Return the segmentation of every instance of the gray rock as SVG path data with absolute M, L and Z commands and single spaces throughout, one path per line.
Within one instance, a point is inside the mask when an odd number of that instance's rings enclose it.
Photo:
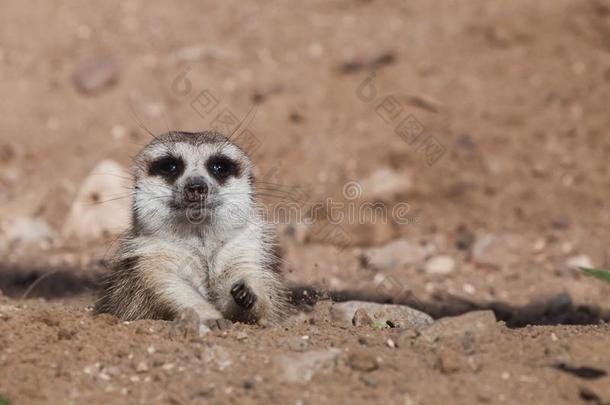
M 66 237 L 91 240 L 118 234 L 127 228 L 130 222 L 131 210 L 130 186 L 128 179 L 131 175 L 117 163 L 110 160 L 104 160 L 97 165 L 83 183 L 73 203 L 63 228 L 63 232 Z
M 331 372 L 336 368 L 340 353 L 339 349 L 334 348 L 328 350 L 312 351 L 296 354 L 283 355 L 275 358 L 274 363 L 280 377 L 285 382 L 303 384 L 308 382 L 318 373 L 326 374 Z
M 431 325 L 425 328 L 420 331 L 422 337 L 428 341 L 433 342 L 443 338 L 462 337 L 467 334 L 474 336 L 480 336 L 495 333 L 499 331 L 499 326 L 492 310 L 481 310 L 467 313 L 459 316 L 442 318 L 436 321 Z
M 403 305 L 382 304 L 359 301 L 349 301 L 340 303 L 334 303 L 330 309 L 332 321 L 345 325 L 353 325 L 354 315 L 358 309 L 363 309 L 372 319 L 374 323 L 390 324 L 396 327 L 408 329 L 420 329 L 432 323 L 433 321 L 432 317 L 422 312 Z
M 364 260 L 368 266 L 378 270 L 388 270 L 410 264 L 417 264 L 423 262 L 426 257 L 426 250 L 422 247 L 403 239 L 399 239 L 382 246 L 366 250 L 363 254 Z
M 424 269 L 427 274 L 436 275 L 447 275 L 452 273 L 455 269 L 455 261 L 452 257 L 443 255 L 439 255 L 431 258 L 425 263 Z

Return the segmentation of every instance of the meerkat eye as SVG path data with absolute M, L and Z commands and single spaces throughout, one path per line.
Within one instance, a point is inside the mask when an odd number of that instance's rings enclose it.
M 234 161 L 226 156 L 218 155 L 219 156 L 214 156 L 209 159 L 206 166 L 211 175 L 215 178 L 220 181 L 224 180 L 232 176 L 236 176 L 238 174 L 239 168 L 238 164 Z
M 184 169 L 184 164 L 181 159 L 176 158 L 171 156 L 167 156 L 156 160 L 152 162 L 149 169 L 149 173 L 152 175 L 159 175 L 168 178 L 175 178 L 179 176 Z

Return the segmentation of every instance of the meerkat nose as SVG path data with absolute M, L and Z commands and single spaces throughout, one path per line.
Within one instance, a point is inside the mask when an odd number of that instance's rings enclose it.
M 203 200 L 207 196 L 208 190 L 208 186 L 204 178 L 195 178 L 188 181 L 184 187 L 184 196 L 187 201 L 192 202 L 198 202 Z

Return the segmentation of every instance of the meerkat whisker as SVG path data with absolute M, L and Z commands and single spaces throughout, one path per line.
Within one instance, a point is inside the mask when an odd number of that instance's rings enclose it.
M 136 123 L 139 127 L 156 140 L 158 140 L 158 139 L 153 132 L 148 129 L 139 119 L 136 114 L 132 104 L 131 105 L 131 101 L 128 101 L 128 105 L 129 105 L 132 118 Z

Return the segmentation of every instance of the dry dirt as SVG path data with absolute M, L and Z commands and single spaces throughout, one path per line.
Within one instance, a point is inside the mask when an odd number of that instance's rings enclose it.
M 582 275 L 576 268 L 579 263 L 608 268 L 610 237 L 610 113 L 610 2 L 605 0 L 477 1 L 464 2 L 355 0 L 295 2 L 106 1 L 93 5 L 74 0 L 28 1 L 0 3 L 0 288 L 0 403 L 281 403 L 304 404 L 333 403 L 444 404 L 448 403 L 609 404 L 610 396 L 610 286 Z M 123 322 L 91 314 L 95 285 L 116 235 L 88 239 L 66 233 L 64 225 L 81 184 L 101 160 L 112 159 L 128 168 L 131 157 L 156 133 L 177 129 L 194 131 L 213 127 L 215 114 L 226 108 L 241 119 L 255 104 L 256 112 L 249 127 L 261 201 L 274 208 L 297 202 L 304 212 L 323 201 L 316 224 L 278 223 L 287 274 L 301 313 L 279 328 L 244 325 L 199 337 L 169 338 L 171 326 L 164 321 Z M 430 342 L 410 330 L 339 326 L 327 320 L 329 302 L 353 299 L 406 304 L 439 318 L 490 308 L 502 322 L 484 334 L 460 334 Z M 333 221 L 328 201 L 349 206 L 372 203 L 386 213 L 407 207 L 406 221 Z M 287 364 L 313 363 L 322 356 L 307 381 L 290 381 Z M 399 122 L 411 115 L 420 140 L 394 132 Z M 434 141 L 445 152 L 433 163 L 421 140 Z M 215 111 L 202 115 L 202 94 L 219 101 Z M 432 266 L 428 259 L 452 260 L 453 266 Z M 77 83 L 78 72 L 102 83 Z M 408 241 L 411 251 L 392 247 L 395 241 Z M 128 204 L 129 189 L 112 197 Z

